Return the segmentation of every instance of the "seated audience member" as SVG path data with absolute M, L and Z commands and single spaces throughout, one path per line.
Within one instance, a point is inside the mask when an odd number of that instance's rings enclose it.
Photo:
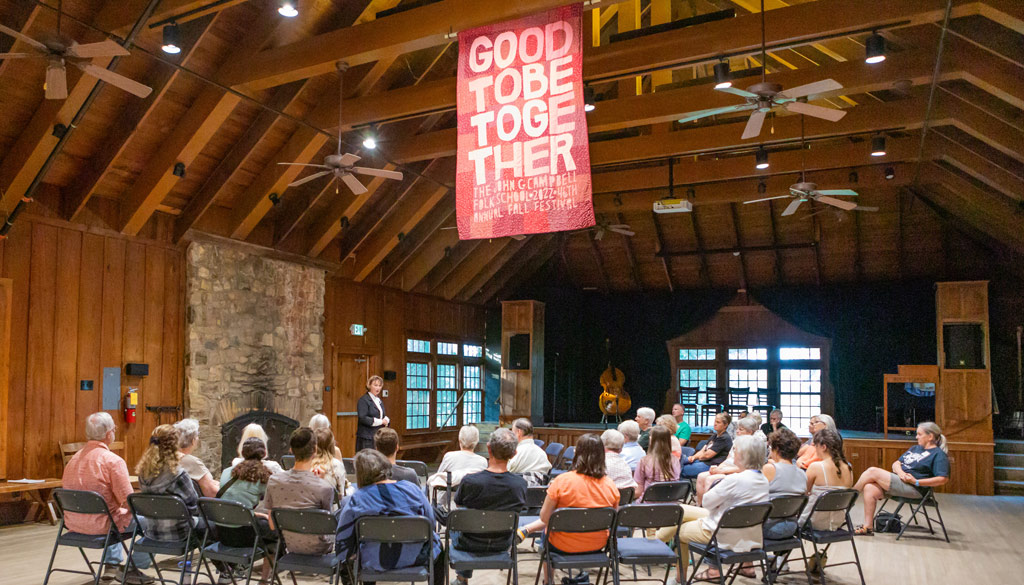
M 730 437 L 734 439 L 736 435 L 736 430 L 738 421 L 743 419 L 749 416 L 749 411 L 743 409 L 736 418 L 731 420 L 731 421 L 727 427 L 726 432 Z
M 798 455 L 797 464 L 800 468 L 806 470 L 811 463 L 818 461 L 816 451 L 813 446 L 812 439 L 814 434 L 818 431 L 823 429 L 827 429 L 839 435 L 834 420 L 830 415 L 824 414 L 819 414 L 809 418 L 808 429 L 812 438 L 808 439 L 801 448 Z
M 540 519 L 521 527 L 517 532 L 517 539 L 520 543 L 529 533 L 543 530 L 554 511 L 560 508 L 618 508 L 619 490 L 606 474 L 603 442 L 596 434 L 589 433 L 583 435 L 577 440 L 573 470 L 559 475 L 550 483 L 540 514 Z M 564 553 L 580 553 L 598 551 L 604 548 L 608 540 L 608 530 L 596 532 L 576 533 L 550 532 L 546 536 L 553 550 Z
M 349 495 L 350 487 L 342 461 L 334 457 L 334 453 L 337 448 L 333 434 L 330 429 L 322 428 L 314 431 L 317 445 L 316 455 L 314 455 L 312 472 L 334 488 L 339 498 Z
M 768 435 L 769 460 L 764 466 L 762 471 L 769 482 L 769 492 L 772 497 L 783 495 L 803 495 L 807 490 L 807 477 L 803 470 L 799 469 L 793 462 L 800 447 L 800 442 L 797 436 L 787 428 L 782 427 Z
M 782 422 L 783 416 L 783 412 L 779 409 L 776 408 L 771 411 L 769 415 L 769 421 L 761 425 L 761 430 L 767 438 L 774 432 L 780 429 L 787 428 Z
M 939 426 L 932 422 L 922 422 L 917 427 L 916 436 L 918 444 L 907 450 L 892 466 L 892 472 L 872 467 L 863 472 L 854 487 L 863 494 L 864 510 L 864 525 L 857 528 L 857 535 L 871 535 L 876 502 L 884 497 L 922 498 L 926 488 L 942 486 L 948 481 L 950 466 L 947 454 L 947 442 Z
M 199 444 L 199 422 L 195 419 L 184 419 L 175 423 L 174 427 L 178 430 L 179 438 L 178 454 L 181 467 L 186 471 L 191 479 L 196 482 L 204 497 L 215 497 L 219 489 L 219 483 L 213 479 L 211 472 L 202 460 L 191 454 Z
M 811 440 L 818 459 L 810 465 L 806 473 L 805 490 L 809 497 L 800 519 L 800 525 L 809 517 L 814 504 L 822 494 L 839 489 L 850 488 L 853 484 L 852 466 L 845 458 L 842 447 L 842 442 L 837 433 L 823 428 L 815 433 Z M 845 520 L 845 511 L 821 512 L 812 519 L 812 527 L 817 530 L 837 530 Z
M 719 521 L 726 510 L 738 505 L 766 502 L 769 498 L 769 483 L 761 472 L 767 446 L 757 437 L 740 435 L 736 440 L 735 462 L 740 471 L 727 476 L 717 483 L 704 497 L 703 507 L 683 505 L 684 513 L 683 523 L 678 527 L 679 546 L 686 551 L 689 542 L 708 543 Z M 734 541 L 726 547 L 736 552 L 744 552 L 761 545 L 760 527 L 750 535 L 744 534 Z M 671 542 L 675 527 L 665 527 L 658 530 L 657 537 L 664 542 Z M 695 580 L 719 579 L 719 572 L 712 567 L 696 576 Z M 681 567 L 677 567 L 676 583 L 682 583 L 685 577 Z M 740 571 L 745 576 L 754 577 L 753 568 Z M 723 435 L 726 425 L 722 424 Z
M 264 441 L 257 437 L 249 437 L 242 446 L 242 461 L 225 470 L 222 475 L 219 495 L 221 499 L 237 502 L 251 509 L 256 508 L 266 491 L 271 472 L 265 464 L 266 448 Z M 251 527 L 233 527 L 218 526 L 217 539 L 226 546 L 241 547 L 251 547 L 254 537 Z M 256 517 L 260 535 L 265 542 L 277 540 L 277 536 L 270 528 L 267 518 L 261 515 Z M 269 563 L 263 562 L 262 581 L 267 581 L 271 568 Z
M 390 478 L 396 481 L 408 481 L 418 486 L 418 476 L 414 470 L 397 464 L 397 454 L 399 447 L 399 437 L 397 432 L 389 427 L 381 427 L 375 432 L 374 439 L 374 443 L 375 449 L 384 455 L 391 462 Z
M 116 429 L 111 415 L 106 412 L 98 412 L 87 417 L 85 428 L 87 444 L 71 458 L 64 469 L 62 484 L 64 489 L 97 492 L 106 503 L 118 531 L 127 532 L 131 530 L 132 516 L 127 503 L 127 496 L 133 492 L 126 463 L 122 458 L 111 451 L 109 447 L 114 441 Z M 99 515 L 86 515 L 68 512 L 64 516 L 66 529 L 73 532 L 90 535 L 105 535 L 110 528 L 108 519 Z M 126 570 L 120 566 L 124 561 L 124 551 L 118 542 L 107 547 L 102 556 L 103 569 L 102 578 L 106 580 L 117 578 L 119 583 L 122 575 L 117 572 Z M 136 567 L 147 568 L 149 564 L 149 556 L 135 553 L 133 560 L 136 566 L 128 570 L 127 583 L 139 583 L 146 578 Z
M 257 512 L 268 518 L 274 509 L 315 509 L 331 511 L 335 501 L 335 493 L 333 487 L 313 473 L 312 468 L 317 446 L 315 434 L 309 427 L 300 427 L 293 432 L 289 440 L 291 451 L 295 458 L 295 463 L 292 469 L 270 476 L 264 498 L 257 508 Z M 285 531 L 284 536 L 289 552 L 316 555 L 331 553 L 334 549 L 334 540 L 328 535 L 306 535 Z M 269 524 L 273 529 L 273 521 Z
M 696 505 L 701 505 L 703 494 L 715 483 L 726 475 L 738 472 L 739 468 L 734 464 L 735 442 L 728 455 L 722 463 L 710 466 L 708 470 L 698 474 L 696 484 Z M 759 427 L 756 420 L 749 416 L 746 418 L 739 420 L 736 426 L 736 436 L 754 436 Z
M 605 461 L 606 473 L 612 480 L 618 488 L 636 488 L 637 484 L 633 476 L 633 472 L 621 454 L 625 439 L 622 433 L 614 429 L 609 429 L 602 432 L 601 439 L 605 449 Z
M 648 452 L 638 465 L 633 477 L 637 484 L 636 496 L 639 500 L 647 488 L 652 483 L 677 480 L 680 472 L 680 459 L 671 452 L 671 443 L 670 439 L 674 438 L 668 428 L 659 424 L 652 428 Z
M 522 475 L 529 485 L 541 485 L 546 475 L 551 469 L 551 463 L 543 449 L 536 445 L 533 438 L 533 426 L 530 420 L 526 418 L 519 418 L 514 421 L 511 428 L 518 441 L 516 454 L 509 463 L 508 468 L 510 472 Z
M 640 447 L 646 452 L 649 446 L 649 436 L 650 430 L 656 419 L 656 413 L 652 408 L 642 407 L 637 409 L 635 420 L 639 427 L 640 431 L 637 441 Z
M 767 435 L 761 430 L 762 424 L 762 418 L 759 413 L 750 413 L 749 416 L 753 421 L 755 425 L 755 429 L 752 435 L 758 437 L 767 444 Z
M 239 456 L 232 460 L 232 466 L 239 464 L 245 459 L 242 453 L 244 442 L 250 438 L 257 438 L 261 440 L 266 448 L 269 443 L 269 439 L 262 426 L 256 423 L 251 423 L 245 426 L 239 442 L 237 451 Z M 278 462 L 267 459 L 265 453 L 263 461 L 263 465 L 269 469 L 273 473 L 278 473 L 284 470 Z M 224 483 L 223 479 L 220 483 Z
M 466 475 L 483 470 L 488 467 L 488 460 L 474 452 L 479 441 L 479 431 L 476 426 L 466 425 L 460 428 L 458 439 L 460 450 L 452 451 L 445 454 L 436 472 L 429 478 L 428 483 L 429 488 L 438 487 L 443 487 L 447 485 L 447 472 L 451 472 L 451 478 L 453 488 L 458 486 Z
M 443 575 L 445 560 L 437 533 L 432 533 L 431 543 L 415 544 L 382 545 L 378 543 L 364 544 L 357 552 L 356 547 L 356 526 L 359 518 L 385 516 L 424 516 L 433 527 L 435 521 L 433 510 L 424 493 L 416 484 L 405 481 L 396 481 L 390 478 L 394 466 L 391 461 L 377 450 L 364 449 L 355 455 L 354 462 L 358 487 L 341 513 L 337 538 L 337 552 L 349 560 L 358 552 L 361 568 L 377 571 L 386 571 L 420 565 L 430 556 L 434 563 L 434 576 Z
M 657 417 L 656 421 L 656 425 L 664 427 L 670 431 L 671 435 L 671 442 L 670 440 L 673 456 L 677 459 L 681 458 L 682 453 L 681 444 L 675 434 L 678 429 L 678 423 L 676 423 L 675 418 L 668 414 Z
M 507 429 L 496 429 L 491 435 L 487 445 L 488 454 L 487 467 L 483 470 L 465 475 L 454 498 L 456 506 L 460 508 L 472 509 L 521 512 L 525 508 L 526 502 L 527 484 L 523 478 L 508 472 L 508 461 L 514 456 L 517 444 L 515 435 Z M 453 531 L 451 546 L 462 551 L 486 553 L 491 552 L 500 552 L 508 549 L 514 537 L 514 533 L 461 534 Z M 472 571 L 457 571 L 458 583 L 465 584 L 472 576 Z
M 333 431 L 331 427 L 330 420 L 323 414 L 318 413 L 312 416 L 308 426 L 315 432 L 319 430 L 324 429 L 332 432 L 333 437 Z M 340 450 L 335 443 L 332 456 L 340 461 L 343 458 Z
M 717 413 L 713 424 L 714 434 L 703 447 L 692 455 L 684 458 L 680 477 L 689 478 L 694 478 L 704 471 L 708 471 L 711 465 L 717 465 L 723 462 L 732 448 L 733 442 L 731 437 L 725 432 L 731 422 L 731 415 L 724 412 Z
M 635 470 L 640 461 L 646 454 L 644 450 L 638 443 L 638 439 L 640 432 L 639 426 L 636 421 L 628 420 L 619 424 L 618 429 L 623 435 L 625 441 L 621 453 L 622 457 L 630 467 L 631 471 Z
M 691 435 L 691 427 L 684 419 L 684 407 L 680 404 L 673 404 L 671 414 L 678 426 L 674 436 L 679 440 L 681 446 L 687 446 Z

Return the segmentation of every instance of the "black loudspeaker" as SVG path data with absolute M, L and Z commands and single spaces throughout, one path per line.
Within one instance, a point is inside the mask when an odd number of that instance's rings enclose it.
M 943 324 L 943 333 L 944 351 L 946 359 L 945 369 L 985 369 L 984 350 L 984 332 L 981 324 L 974 323 Z
M 125 373 L 129 376 L 147 376 L 149 373 L 149 366 L 145 363 L 127 363 L 125 366 Z
M 394 371 L 387 370 L 383 372 L 383 379 L 387 381 L 393 381 L 397 379 L 397 373 L 398 372 Z
M 530 370 L 530 334 L 513 334 L 509 340 L 509 353 L 507 365 L 507 369 L 514 370 Z

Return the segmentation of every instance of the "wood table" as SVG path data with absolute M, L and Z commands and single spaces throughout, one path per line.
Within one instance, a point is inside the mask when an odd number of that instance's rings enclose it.
M 51 525 L 56 525 L 57 515 L 55 509 L 49 505 L 52 489 L 62 488 L 62 479 L 50 478 L 36 483 L 26 483 L 6 481 L 0 481 L 0 494 L 25 494 L 32 504 L 23 522 L 37 522 L 44 518 L 48 520 Z M 129 478 L 132 486 L 137 489 L 139 485 L 137 476 L 130 476 Z

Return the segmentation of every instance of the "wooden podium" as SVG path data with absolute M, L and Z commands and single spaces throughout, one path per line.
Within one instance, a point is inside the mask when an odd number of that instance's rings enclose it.
M 530 418 L 535 427 L 543 424 L 544 344 L 544 304 L 537 301 L 503 301 L 502 306 L 502 337 L 501 398 L 499 422 L 503 424 L 521 417 Z

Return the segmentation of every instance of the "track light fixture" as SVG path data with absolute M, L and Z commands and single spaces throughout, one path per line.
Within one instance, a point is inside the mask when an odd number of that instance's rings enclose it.
M 755 156 L 756 168 L 760 170 L 766 169 L 769 167 L 768 154 L 764 147 L 760 147 L 756 152 Z
M 186 173 L 186 168 L 184 162 L 177 162 L 174 166 L 172 172 L 173 175 L 180 178 L 184 178 Z
M 732 86 L 732 80 L 729 62 L 727 60 L 723 60 L 714 65 L 714 70 L 715 84 L 714 89 L 724 89 Z
M 886 59 L 885 50 L 885 39 L 876 32 L 866 38 L 865 47 L 866 55 L 865 62 L 869 64 L 874 64 L 882 62 Z
M 271 202 L 273 206 L 277 206 L 280 202 L 281 200 L 279 194 L 275 192 L 276 193 L 271 193 L 268 197 L 268 198 Z
M 766 184 L 763 180 L 758 183 L 757 190 L 759 194 L 765 194 L 767 191 L 767 186 Z
M 848 176 L 848 180 L 851 184 L 855 184 L 859 182 L 859 176 L 857 172 L 858 171 L 851 171 Z
M 884 175 L 885 179 L 890 180 L 894 179 L 895 177 L 895 170 L 894 168 L 890 166 L 891 167 L 886 167 L 884 171 Z
M 172 23 L 165 25 L 162 32 L 163 43 L 161 48 L 165 53 L 172 54 L 177 54 L 181 52 L 181 40 L 179 26 L 173 22 Z
M 367 149 L 372 150 L 376 149 L 377 145 L 377 133 L 375 128 L 371 126 L 367 131 L 367 132 L 364 136 L 362 143 L 362 146 Z
M 877 135 L 871 138 L 871 156 L 876 157 L 881 157 L 886 155 L 886 139 L 884 135 Z
M 296 5 L 298 0 L 281 0 L 278 10 L 279 14 L 285 17 L 292 18 L 298 16 L 298 11 Z
M 587 112 L 593 111 L 596 107 L 596 96 L 593 88 L 589 86 L 584 86 L 584 111 Z

